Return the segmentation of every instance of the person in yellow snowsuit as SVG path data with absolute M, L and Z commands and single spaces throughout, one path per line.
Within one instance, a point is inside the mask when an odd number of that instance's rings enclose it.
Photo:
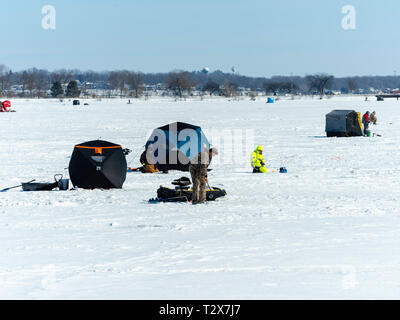
M 259 145 L 252 154 L 251 157 L 251 165 L 253 169 L 253 173 L 267 173 L 268 171 L 266 167 L 265 166 L 265 162 L 263 154 L 263 147 L 260 145 Z

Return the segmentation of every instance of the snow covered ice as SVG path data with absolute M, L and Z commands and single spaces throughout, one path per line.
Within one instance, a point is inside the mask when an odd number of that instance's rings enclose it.
M 99 138 L 116 143 L 134 151 L 127 157 L 128 162 L 141 152 L 151 130 L 167 123 L 181 121 L 200 125 L 206 133 L 216 129 L 254 129 L 255 143 L 263 145 L 268 168 L 286 166 L 288 174 L 271 173 L 264 175 L 251 175 L 250 155 L 240 163 L 225 164 L 218 160 L 211 165 L 210 184 L 227 190 L 228 195 L 214 202 L 196 206 L 170 203 L 148 204 L 147 200 L 156 196 L 158 185 L 170 186 L 171 181 L 188 173 L 150 174 L 128 173 L 123 189 L 105 191 L 23 192 L 18 188 L 0 194 L 0 298 L 15 299 L 340 299 L 400 298 L 400 217 L 397 198 L 399 193 L 400 164 L 400 104 L 397 100 L 367 101 L 362 97 L 336 97 L 324 100 L 311 99 L 281 100 L 273 104 L 266 104 L 265 99 L 233 101 L 218 99 L 175 101 L 166 99 L 132 100 L 133 104 L 127 105 L 126 100 L 88 100 L 90 106 L 72 106 L 72 101 L 44 100 L 12 100 L 16 113 L 2 113 L 0 119 L 0 189 L 34 179 L 51 182 L 55 173 L 65 174 L 74 145 Z M 377 110 L 378 124 L 370 129 L 383 137 L 325 138 L 325 114 L 335 109 L 352 109 L 361 112 Z M 130 166 L 139 166 L 138 155 Z

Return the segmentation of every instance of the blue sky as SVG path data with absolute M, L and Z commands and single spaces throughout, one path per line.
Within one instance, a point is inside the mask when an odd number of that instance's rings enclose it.
M 52 70 L 62 68 L 75 68 L 100 71 L 104 70 L 125 69 L 147 72 L 167 72 L 175 69 L 198 70 L 207 66 L 213 71 L 217 69 L 227 72 L 235 65 L 240 74 L 254 76 L 291 75 L 303 75 L 316 72 L 327 72 L 338 76 L 361 75 L 392 75 L 396 69 L 400 75 L 400 45 L 398 41 L 400 30 L 400 13 L 398 0 L 350 0 L 346 1 L 330 0 L 245 0 L 139 0 L 15 0 L 2 3 L 3 18 L 0 22 L 2 32 L 0 52 L 0 64 L 4 64 L 15 70 L 34 67 Z M 41 25 L 43 16 L 41 12 L 44 5 L 53 5 L 56 9 L 56 30 L 44 30 Z M 344 16 L 341 11 L 344 5 L 353 5 L 356 10 L 356 30 L 344 30 L 341 23 Z

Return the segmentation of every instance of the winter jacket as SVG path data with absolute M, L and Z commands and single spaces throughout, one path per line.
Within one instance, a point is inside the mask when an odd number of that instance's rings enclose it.
M 362 121 L 364 126 L 368 126 L 368 125 L 370 122 L 369 117 L 367 113 L 366 112 L 363 116 L 363 117 Z
M 251 154 L 251 167 L 256 170 L 262 172 L 267 172 L 266 168 L 265 167 L 265 162 L 264 157 L 262 153 L 262 149 L 260 145 L 259 147 L 255 148 L 257 149 Z
M 377 121 L 376 112 L 372 112 L 369 118 L 370 122 L 373 122 L 371 123 L 376 124 Z
M 207 167 L 209 166 L 211 159 L 209 153 L 210 152 L 204 151 L 202 152 L 201 152 L 195 157 L 190 161 L 189 167 L 189 171 L 194 173 L 198 173 L 206 177 L 207 177 Z

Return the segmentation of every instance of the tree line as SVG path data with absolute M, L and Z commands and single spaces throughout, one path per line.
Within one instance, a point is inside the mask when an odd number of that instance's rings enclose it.
M 373 93 L 373 90 L 388 91 L 400 88 L 400 80 L 395 76 L 372 76 L 335 78 L 332 74 L 320 73 L 303 76 L 274 76 L 270 78 L 245 76 L 231 73 L 225 73 L 218 70 L 211 73 L 202 71 L 196 71 L 192 72 L 177 70 L 167 73 L 147 73 L 125 70 L 99 72 L 61 69 L 51 72 L 47 70 L 35 68 L 14 72 L 4 65 L 0 65 L 0 96 L 13 97 L 69 97 L 90 96 L 94 90 L 99 90 L 113 96 L 129 97 L 138 98 L 146 94 L 152 94 L 148 91 L 162 89 L 168 94 L 178 97 L 190 96 L 195 90 L 204 95 L 216 95 L 230 97 L 237 96 L 243 87 L 248 93 L 261 91 L 269 95 L 294 94 L 310 94 L 323 95 L 331 91 L 340 91 L 344 93 Z

